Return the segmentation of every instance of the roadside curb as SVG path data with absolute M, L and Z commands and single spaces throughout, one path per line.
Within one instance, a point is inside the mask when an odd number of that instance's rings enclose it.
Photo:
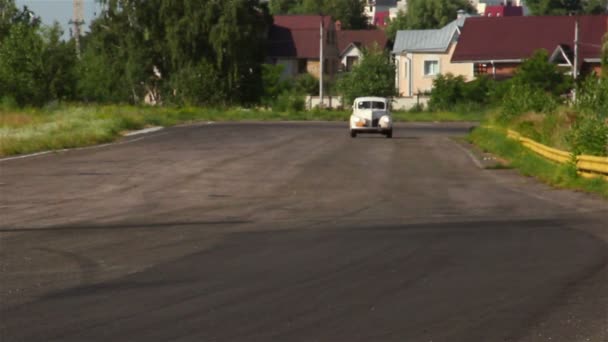
M 126 134 L 123 135 L 125 136 L 131 136 L 144 134 L 156 132 L 164 129 L 164 127 L 160 126 L 154 126 L 156 127 L 152 127 L 135 131 L 129 132 Z
M 478 168 L 483 170 L 494 169 L 503 169 L 508 167 L 503 160 L 494 155 L 490 153 L 481 151 L 476 145 L 470 143 L 462 138 L 454 138 L 452 139 L 461 150 L 466 153 L 473 162 Z

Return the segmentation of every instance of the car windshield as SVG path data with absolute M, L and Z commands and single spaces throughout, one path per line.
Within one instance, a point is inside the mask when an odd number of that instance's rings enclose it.
M 376 101 L 360 101 L 362 102 L 358 102 L 358 104 L 357 108 L 360 109 L 381 109 L 381 110 L 385 109 L 385 104 L 384 102 Z

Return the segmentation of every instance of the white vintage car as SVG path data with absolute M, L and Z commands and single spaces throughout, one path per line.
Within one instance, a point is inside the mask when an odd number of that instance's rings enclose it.
M 390 99 L 379 97 L 360 97 L 355 99 L 353 106 L 353 113 L 350 118 L 350 133 L 352 138 L 356 137 L 358 133 L 380 133 L 386 135 L 387 138 L 392 138 L 392 120 L 389 108 Z

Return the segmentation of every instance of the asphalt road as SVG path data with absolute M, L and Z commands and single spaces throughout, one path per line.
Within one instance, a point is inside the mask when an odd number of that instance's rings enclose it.
M 511 170 L 482 170 L 452 137 L 465 135 L 468 124 L 414 124 L 397 126 L 393 140 L 375 136 L 349 137 L 343 123 L 255 123 L 247 124 L 204 124 L 170 129 L 128 139 L 116 145 L 0 162 L 0 341 L 390 341 L 566 341 L 608 341 L 608 202 L 587 194 L 552 189 Z

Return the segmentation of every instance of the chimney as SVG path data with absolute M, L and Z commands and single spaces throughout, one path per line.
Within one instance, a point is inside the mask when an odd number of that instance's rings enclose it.
M 337 31 L 341 31 L 342 26 L 341 21 L 337 20 L 335 23 L 335 30 Z

